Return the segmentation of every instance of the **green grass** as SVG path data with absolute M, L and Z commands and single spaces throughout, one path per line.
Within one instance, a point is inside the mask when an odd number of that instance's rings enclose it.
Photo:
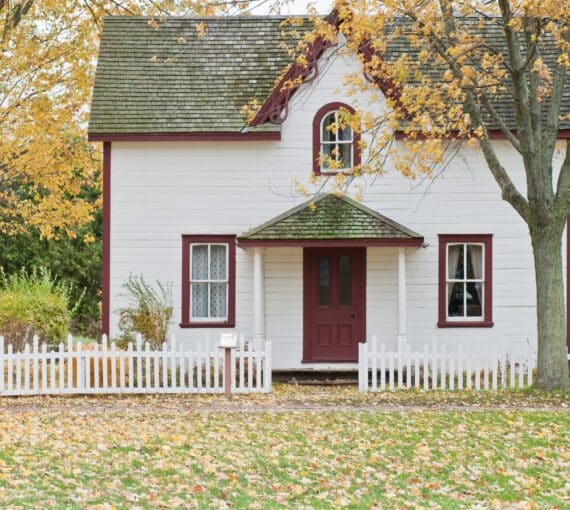
M 510 410 L 492 409 L 462 411 L 437 409 L 428 395 L 425 411 L 388 412 L 328 410 L 274 412 L 287 403 L 326 405 L 325 396 L 333 397 L 335 389 L 312 389 L 278 386 L 274 395 L 235 398 L 229 406 L 236 411 L 245 404 L 256 407 L 256 412 L 219 412 L 225 401 L 217 397 L 161 397 L 84 399 L 10 399 L 14 406 L 3 405 L 0 409 L 0 507 L 117 508 L 195 507 L 234 508 L 324 508 L 346 506 L 353 508 L 570 508 L 570 414 L 559 400 L 559 410 Z M 521 392 L 509 397 L 492 397 L 512 406 L 513 398 L 522 405 L 554 404 L 542 394 Z M 354 389 L 338 389 L 339 403 L 348 404 L 359 396 Z M 398 404 L 419 402 L 420 394 L 397 394 Z M 355 405 L 383 402 L 385 394 L 364 396 Z M 202 402 L 201 407 L 191 408 L 194 402 Z M 440 391 L 439 403 L 447 403 Z

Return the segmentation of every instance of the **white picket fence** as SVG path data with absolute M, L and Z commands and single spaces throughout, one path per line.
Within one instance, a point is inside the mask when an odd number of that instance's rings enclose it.
M 536 365 L 536 354 L 530 349 L 525 353 L 508 353 L 507 349 L 497 349 L 483 352 L 472 349 L 447 352 L 444 346 L 439 346 L 435 342 L 431 345 L 424 345 L 422 350 L 414 350 L 408 345 L 402 345 L 398 350 L 387 350 L 386 345 L 378 342 L 377 336 L 373 336 L 369 342 L 359 344 L 359 391 L 382 391 L 386 390 L 420 388 L 426 390 L 458 390 L 467 389 L 482 390 L 505 388 L 522 388 L 532 385 L 534 369 Z
M 4 337 L 0 337 L 0 396 L 135 393 L 224 393 L 224 350 L 207 341 L 190 350 L 185 345 L 177 345 L 174 338 L 157 350 L 151 349 L 148 342 L 143 343 L 140 336 L 124 350 L 118 349 L 113 341 L 110 345 L 104 335 L 101 343 L 83 345 L 69 336 L 66 345 L 61 342 L 57 348 L 50 348 L 44 342 L 40 346 L 38 337 L 34 337 L 32 345 L 26 344 L 22 352 L 14 352 L 11 344 L 5 345 Z M 271 392 L 271 342 L 250 342 L 240 335 L 238 348 L 231 350 L 231 392 L 236 393 Z

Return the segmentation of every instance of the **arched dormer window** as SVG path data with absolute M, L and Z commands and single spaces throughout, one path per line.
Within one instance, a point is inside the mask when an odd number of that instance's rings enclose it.
M 323 106 L 317 112 L 313 121 L 313 172 L 318 175 L 327 175 L 350 172 L 353 167 L 360 164 L 359 133 L 354 133 L 352 129 L 343 119 L 343 113 L 355 114 L 355 110 L 349 105 L 338 102 L 334 102 Z

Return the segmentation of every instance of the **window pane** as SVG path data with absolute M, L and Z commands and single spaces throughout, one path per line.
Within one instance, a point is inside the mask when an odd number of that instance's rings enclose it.
M 192 245 L 192 253 L 191 260 L 192 265 L 191 280 L 208 280 L 208 245 Z
M 322 162 L 321 169 L 329 169 L 331 165 L 330 164 L 330 160 L 335 161 L 336 159 L 333 153 L 335 148 L 335 144 L 321 144 L 321 158 Z
M 346 124 L 341 127 L 339 127 L 337 134 L 338 140 L 341 141 L 352 141 L 352 136 L 353 138 L 351 127 Z
M 211 256 L 210 265 L 210 280 L 226 280 L 226 264 L 227 247 L 224 245 L 211 245 L 210 250 L 210 258 Z
M 212 318 L 225 318 L 227 313 L 227 300 L 226 283 L 212 283 L 210 287 L 210 313 Z
M 351 305 L 350 279 L 350 256 L 341 256 L 339 261 L 340 269 L 340 305 Z
M 192 283 L 191 286 L 191 299 L 192 317 L 197 318 L 208 318 L 208 283 Z
M 352 167 L 352 159 L 351 155 L 352 149 L 352 143 L 344 143 L 342 144 L 338 144 L 336 149 L 338 160 L 340 164 L 340 168 L 345 169 Z
M 448 257 L 447 261 L 448 265 L 448 279 L 464 279 L 464 272 L 463 268 L 464 262 L 464 245 L 448 245 Z
M 460 317 L 464 316 L 464 283 L 449 283 L 448 286 L 448 317 Z
M 483 279 L 483 247 L 480 245 L 469 244 L 471 245 L 467 245 L 467 279 Z
M 329 112 L 324 118 L 322 122 L 322 126 L 321 141 L 332 141 L 336 140 L 335 125 L 335 112 Z
M 319 264 L 319 305 L 329 305 L 330 281 L 330 262 L 329 257 L 320 257 Z
M 467 307 L 467 311 L 466 315 L 470 317 L 483 317 L 483 303 L 482 299 L 483 293 L 483 284 L 479 283 L 475 283 L 471 282 L 466 284 L 467 286 L 466 299 Z

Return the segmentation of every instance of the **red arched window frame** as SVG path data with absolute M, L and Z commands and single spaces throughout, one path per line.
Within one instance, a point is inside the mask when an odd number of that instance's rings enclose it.
M 340 102 L 332 102 L 323 106 L 317 111 L 313 120 L 313 173 L 316 175 L 335 175 L 339 172 L 323 172 L 320 167 L 319 160 L 321 149 L 321 123 L 324 116 L 332 111 L 343 109 L 354 115 L 355 111 L 350 105 Z M 353 132 L 353 166 L 358 166 L 361 162 L 360 140 L 361 138 L 360 133 Z

